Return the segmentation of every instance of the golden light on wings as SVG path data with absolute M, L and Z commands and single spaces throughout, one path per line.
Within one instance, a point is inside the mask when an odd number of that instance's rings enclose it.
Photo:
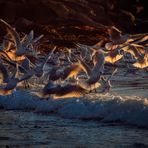
M 66 98 L 70 99 L 68 98 L 74 98 L 72 97 L 77 98 L 82 97 L 84 94 L 82 92 L 78 91 L 72 91 L 63 95 L 53 95 L 53 99 L 68 99 Z
M 145 61 L 141 63 L 142 62 L 137 62 L 133 64 L 134 67 L 142 69 L 148 67 L 148 61 L 146 59 Z
M 9 56 L 11 60 L 16 61 L 21 61 L 25 59 L 25 56 L 17 56 L 15 52 L 16 51 L 11 51 L 7 52 L 8 57 Z
M 15 89 L 9 90 L 0 89 L 0 96 L 3 95 L 1 96 L 11 95 L 14 90 Z
M 117 54 L 117 55 L 113 57 L 109 55 L 107 56 L 105 56 L 105 62 L 112 63 L 112 64 L 120 60 L 123 56 L 124 55 L 121 55 Z

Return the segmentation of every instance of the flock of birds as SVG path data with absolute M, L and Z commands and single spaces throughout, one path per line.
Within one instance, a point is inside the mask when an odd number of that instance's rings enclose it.
M 84 95 L 92 91 L 100 90 L 100 92 L 105 92 L 109 91 L 111 86 L 110 82 L 110 78 L 117 72 L 118 67 L 114 69 L 109 77 L 105 77 L 105 64 L 108 63 L 114 64 L 122 60 L 125 61 L 126 65 L 128 69 L 132 69 L 134 66 L 137 69 L 148 69 L 148 46 L 147 42 L 148 38 L 148 33 L 143 34 L 129 35 L 131 34 L 122 35 L 120 30 L 113 26 L 107 27 L 108 37 L 108 41 L 104 46 L 102 40 L 98 43 L 92 46 L 89 46 L 77 43 L 75 48 L 66 48 L 59 52 L 56 47 L 49 51 L 48 55 L 41 55 L 35 48 L 35 44 L 44 36 L 42 35 L 34 39 L 34 32 L 32 31 L 28 34 L 21 36 L 11 25 L 4 21 L 5 20 L 0 19 L 0 26 L 6 31 L 6 35 L 3 37 L 3 41 L 0 47 L 0 95 L 4 96 L 6 95 L 10 95 L 22 84 L 26 89 L 30 87 L 31 83 L 42 84 L 42 88 L 38 90 L 31 91 L 31 94 L 36 95 L 42 98 L 60 98 L 79 97 Z M 131 57 L 128 59 L 133 61 L 133 63 L 128 63 L 125 58 L 126 56 Z

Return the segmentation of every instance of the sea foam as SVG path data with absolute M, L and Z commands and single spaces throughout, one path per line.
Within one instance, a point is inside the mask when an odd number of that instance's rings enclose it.
M 13 95 L 7 96 L 0 96 L 0 107 L 5 109 L 8 110 L 30 110 L 34 112 L 51 113 L 55 113 L 60 116 L 64 118 L 81 119 L 96 119 L 102 122 L 120 122 L 126 124 L 135 125 L 144 127 L 148 128 L 148 99 L 146 98 L 142 98 L 134 96 L 119 96 L 108 93 L 106 94 L 97 94 L 92 93 L 83 97 L 79 98 L 57 99 L 55 100 L 50 98 L 47 100 L 43 100 L 35 96 L 31 96 L 29 92 L 25 91 L 21 91 L 17 90 Z

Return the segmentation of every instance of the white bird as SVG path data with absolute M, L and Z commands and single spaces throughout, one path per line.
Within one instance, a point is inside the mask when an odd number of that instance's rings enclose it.
M 36 42 L 44 36 L 42 35 L 40 36 L 35 39 L 34 38 L 34 33 L 32 29 L 29 34 L 24 37 L 22 41 L 19 35 L 15 29 L 9 24 L 3 20 L 1 19 L 0 18 L 0 23 L 5 27 L 6 27 L 7 32 L 10 36 L 11 34 L 11 38 L 14 43 L 14 45 L 13 49 L 9 50 L 7 50 L 7 53 L 12 60 L 19 61 L 25 59 L 25 55 L 29 52 L 29 45 L 30 45 Z
M 87 80 L 82 80 L 78 81 L 78 85 L 85 89 L 86 90 L 90 91 L 95 89 L 101 86 L 102 85 L 98 82 L 100 79 L 100 77 L 103 71 L 104 67 L 105 58 L 103 52 L 100 50 L 98 50 L 95 54 L 93 58 L 94 68 L 92 70 L 91 74 Z
M 18 82 L 21 81 L 21 79 L 20 81 L 17 77 L 16 79 L 16 76 L 18 69 L 16 66 L 16 70 L 12 76 L 9 75 L 8 71 L 3 64 L 0 63 L 0 69 L 1 73 L 3 76 L 3 82 L 4 82 L 7 84 L 3 87 L 5 88 L 0 88 L 0 95 L 4 95 L 3 96 L 12 94 L 12 93 L 15 89 L 17 85 Z
M 53 84 L 51 81 L 41 90 L 43 91 L 37 92 L 31 92 L 31 94 L 36 95 L 41 98 L 47 99 L 50 98 L 56 99 L 65 98 L 63 99 L 67 98 L 76 97 L 74 98 L 80 97 L 86 94 L 87 92 L 88 94 L 88 91 L 82 88 L 78 85 L 74 85 L 70 84 L 64 85 L 66 86 L 57 85 Z

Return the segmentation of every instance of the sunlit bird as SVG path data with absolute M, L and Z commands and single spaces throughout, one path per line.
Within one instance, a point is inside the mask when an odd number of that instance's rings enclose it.
M 134 63 L 133 66 L 140 69 L 143 69 L 148 67 L 148 53 L 147 48 L 144 55 L 143 53 L 143 55 L 138 57 L 137 60 L 138 61 Z
M 104 69 L 104 65 L 105 59 L 103 52 L 100 50 L 98 50 L 95 54 L 93 58 L 94 68 L 92 70 L 90 77 L 86 80 L 82 80 L 78 81 L 78 85 L 82 87 L 84 89 L 90 91 L 95 89 L 101 86 L 102 85 L 98 82 L 100 79 L 100 77 Z
M 117 49 L 111 50 L 107 53 L 105 53 L 105 62 L 112 63 L 113 64 L 121 59 L 122 59 L 122 58 L 124 54 L 122 52 L 123 50 L 119 48 L 115 48 Z
M 33 92 L 30 94 L 37 95 L 39 97 L 47 99 L 50 98 L 56 99 L 65 98 L 63 99 L 67 98 L 76 97 L 74 98 L 80 97 L 86 94 L 87 93 L 88 93 L 87 91 L 78 85 L 76 85 L 68 84 L 64 86 L 58 85 L 53 85 L 52 81 L 51 83 L 50 81 L 43 89 L 42 91 L 38 92 Z
M 12 76 L 9 75 L 8 71 L 3 64 L 0 64 L 0 70 L 3 77 L 3 81 L 5 84 L 4 88 L 0 88 L 0 95 L 4 95 L 3 96 L 12 94 L 12 93 L 16 87 L 18 82 L 21 81 L 21 79 L 20 81 L 17 77 L 16 79 L 16 73 L 17 75 L 18 68 L 16 68 L 16 70 Z
M 65 80 L 71 78 L 76 78 L 77 75 L 81 72 L 82 72 L 82 68 L 81 68 L 80 64 L 72 64 L 69 66 L 65 67 L 65 69 L 63 71 L 62 78 L 61 76 L 62 80 Z
M 121 49 L 123 50 L 128 53 L 129 53 L 136 59 L 143 57 L 144 54 L 140 52 L 137 46 L 133 45 L 128 45 L 130 46 L 127 46 L 124 48 Z
M 53 54 L 56 49 L 56 45 L 51 51 L 45 58 L 43 62 L 38 65 L 34 68 L 35 76 L 40 77 L 42 77 L 44 74 L 44 68 L 48 61 L 53 55 Z
M 112 26 L 107 29 L 109 36 L 110 41 L 111 41 L 115 44 L 121 44 L 125 43 L 128 39 L 128 35 L 122 35 L 120 30 L 115 27 L 116 26 Z
M 13 27 L 6 22 L 4 20 L 0 19 L 0 23 L 5 27 L 9 35 L 10 33 L 12 40 L 14 44 L 14 45 L 13 49 L 9 50 L 11 49 L 7 50 L 7 53 L 12 60 L 19 61 L 25 59 L 25 57 L 24 57 L 29 51 L 29 45 L 31 45 L 31 44 L 36 42 L 44 36 L 42 35 L 40 36 L 35 39 L 34 38 L 34 33 L 33 31 L 34 30 L 30 31 L 30 33 L 23 38 L 23 39 L 22 41 L 19 35 Z

